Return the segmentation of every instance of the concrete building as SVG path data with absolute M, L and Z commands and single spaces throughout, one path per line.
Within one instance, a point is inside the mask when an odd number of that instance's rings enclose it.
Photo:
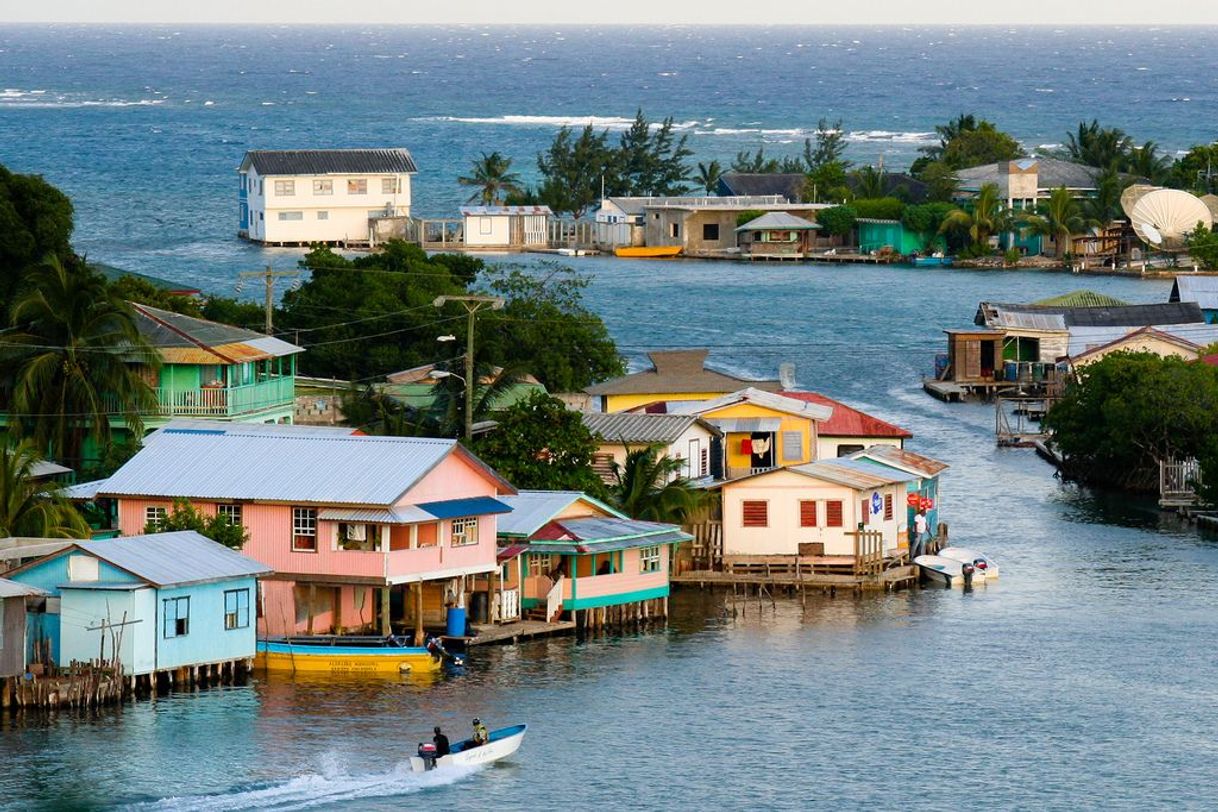
M 548 206 L 461 206 L 460 210 L 463 220 L 464 245 L 468 248 L 503 249 L 516 249 L 548 246 L 548 225 L 552 212 Z
M 411 210 L 411 177 L 418 170 L 410 152 L 403 148 L 383 149 L 291 150 L 250 150 L 239 165 L 239 236 L 255 242 L 278 245 L 335 244 L 368 244 L 376 240 L 378 220 L 410 217 Z

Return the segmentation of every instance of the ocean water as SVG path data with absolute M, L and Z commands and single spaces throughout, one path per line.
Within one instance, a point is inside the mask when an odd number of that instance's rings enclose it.
M 795 363 L 797 381 L 910 428 L 913 448 L 949 462 L 940 503 L 955 540 L 995 556 L 1002 579 L 974 591 L 925 589 L 878 596 L 751 602 L 732 617 L 719 594 L 679 591 L 667 630 L 578 642 L 566 638 L 476 652 L 466 673 L 433 682 L 259 679 L 244 687 L 180 694 L 87 715 L 0 717 L 0 809 L 640 809 L 1082 809 L 1211 808 L 1218 771 L 1218 665 L 1211 645 L 1218 631 L 1218 542 L 1136 500 L 1065 486 L 1030 451 L 996 449 L 990 406 L 940 404 L 919 391 L 946 327 L 968 325 L 980 299 L 1027 301 L 1085 286 L 1133 302 L 1165 301 L 1170 282 L 1062 273 L 571 259 L 593 280 L 587 298 L 634 364 L 656 347 L 709 346 L 714 363 L 741 374 L 772 376 L 782 361 Z M 246 147 L 401 142 L 413 148 L 423 166 L 419 192 L 443 212 L 460 198 L 451 180 L 472 151 L 491 147 L 524 156 L 551 137 L 552 123 L 506 123 L 506 115 L 629 116 L 637 102 L 701 124 L 698 129 L 797 129 L 840 110 L 854 129 L 915 133 L 963 108 L 995 116 L 1028 142 L 1047 141 L 1082 114 L 1137 125 L 1139 135 L 1177 146 L 1212 136 L 1215 71 L 1184 71 L 1214 56 L 1212 32 L 999 30 L 917 31 L 595 31 L 236 29 L 57 29 L 0 32 L 0 73 L 14 100 L 0 103 L 2 162 L 21 171 L 42 171 L 78 200 L 78 242 L 93 256 L 155 273 L 227 286 L 234 271 L 265 262 L 292 263 L 296 253 L 255 251 L 232 239 L 233 167 Z M 419 777 L 405 773 L 405 759 L 435 723 L 461 733 L 476 714 L 495 726 L 527 721 L 531 730 L 518 756 L 492 768 Z M 774 134 L 697 134 L 697 146 L 726 155 Z M 183 208 L 154 227 L 149 219 L 168 200 Z M 816 85 L 809 75 L 832 68 L 839 81 Z M 951 93 L 925 80 L 935 75 L 954 82 Z M 1133 113 L 1133 97 L 1156 115 Z M 856 140 L 860 156 L 878 142 Z
M 97 260 L 230 292 L 235 272 L 272 264 L 291 265 L 296 255 L 257 249 L 237 241 L 236 166 L 247 149 L 401 145 L 411 149 L 419 164 L 414 207 L 419 214 L 451 217 L 468 194 L 455 181 L 482 151 L 501 150 L 527 180 L 536 180 L 536 156 L 561 124 L 624 128 L 640 106 L 654 119 L 672 116 L 700 160 L 728 162 L 739 151 L 763 146 L 770 155 L 796 154 L 820 118 L 843 120 L 852 160 L 903 168 L 934 138 L 933 127 L 965 111 L 989 117 L 1032 149 L 1060 143 L 1081 119 L 1095 118 L 1173 151 L 1218 138 L 1218 28 L 1058 28 L 819 28 L 782 26 L 735 29 L 712 28 L 244 27 L 87 27 L 59 25 L 0 27 L 0 162 L 16 171 L 40 173 L 69 193 L 77 206 L 78 248 Z

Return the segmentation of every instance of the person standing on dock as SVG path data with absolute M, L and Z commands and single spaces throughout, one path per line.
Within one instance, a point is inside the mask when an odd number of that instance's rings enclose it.
M 914 519 L 914 542 L 912 552 L 911 559 L 923 554 L 924 549 L 928 538 L 928 525 L 926 516 L 924 510 L 919 509 Z

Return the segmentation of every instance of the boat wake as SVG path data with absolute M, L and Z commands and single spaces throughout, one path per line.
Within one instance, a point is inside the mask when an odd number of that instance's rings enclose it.
M 170 797 L 126 807 L 130 810 L 159 810 L 165 812 L 213 812 L 256 809 L 282 812 L 307 809 L 368 799 L 406 796 L 461 781 L 479 770 L 481 766 L 456 766 L 425 773 L 412 773 L 409 761 L 396 764 L 389 772 L 360 774 L 343 774 L 337 770 L 303 774 L 281 782 L 209 795 Z

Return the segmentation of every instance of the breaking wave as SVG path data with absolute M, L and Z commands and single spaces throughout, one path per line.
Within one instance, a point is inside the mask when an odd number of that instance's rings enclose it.
M 440 121 L 457 123 L 549 127 L 583 127 L 589 125 L 599 129 L 622 130 L 628 129 L 634 122 L 633 118 L 614 116 L 552 116 L 530 115 L 505 115 L 492 117 L 467 117 L 441 116 L 417 118 L 416 121 Z M 674 129 L 679 130 L 693 129 L 701 123 L 696 121 L 674 122 Z
M 152 98 L 131 100 L 118 98 L 104 99 L 90 99 L 38 89 L 32 90 L 24 90 L 12 88 L 0 89 L 0 107 L 17 108 L 42 108 L 125 107 L 150 106 L 164 104 L 167 100 L 163 98 Z

